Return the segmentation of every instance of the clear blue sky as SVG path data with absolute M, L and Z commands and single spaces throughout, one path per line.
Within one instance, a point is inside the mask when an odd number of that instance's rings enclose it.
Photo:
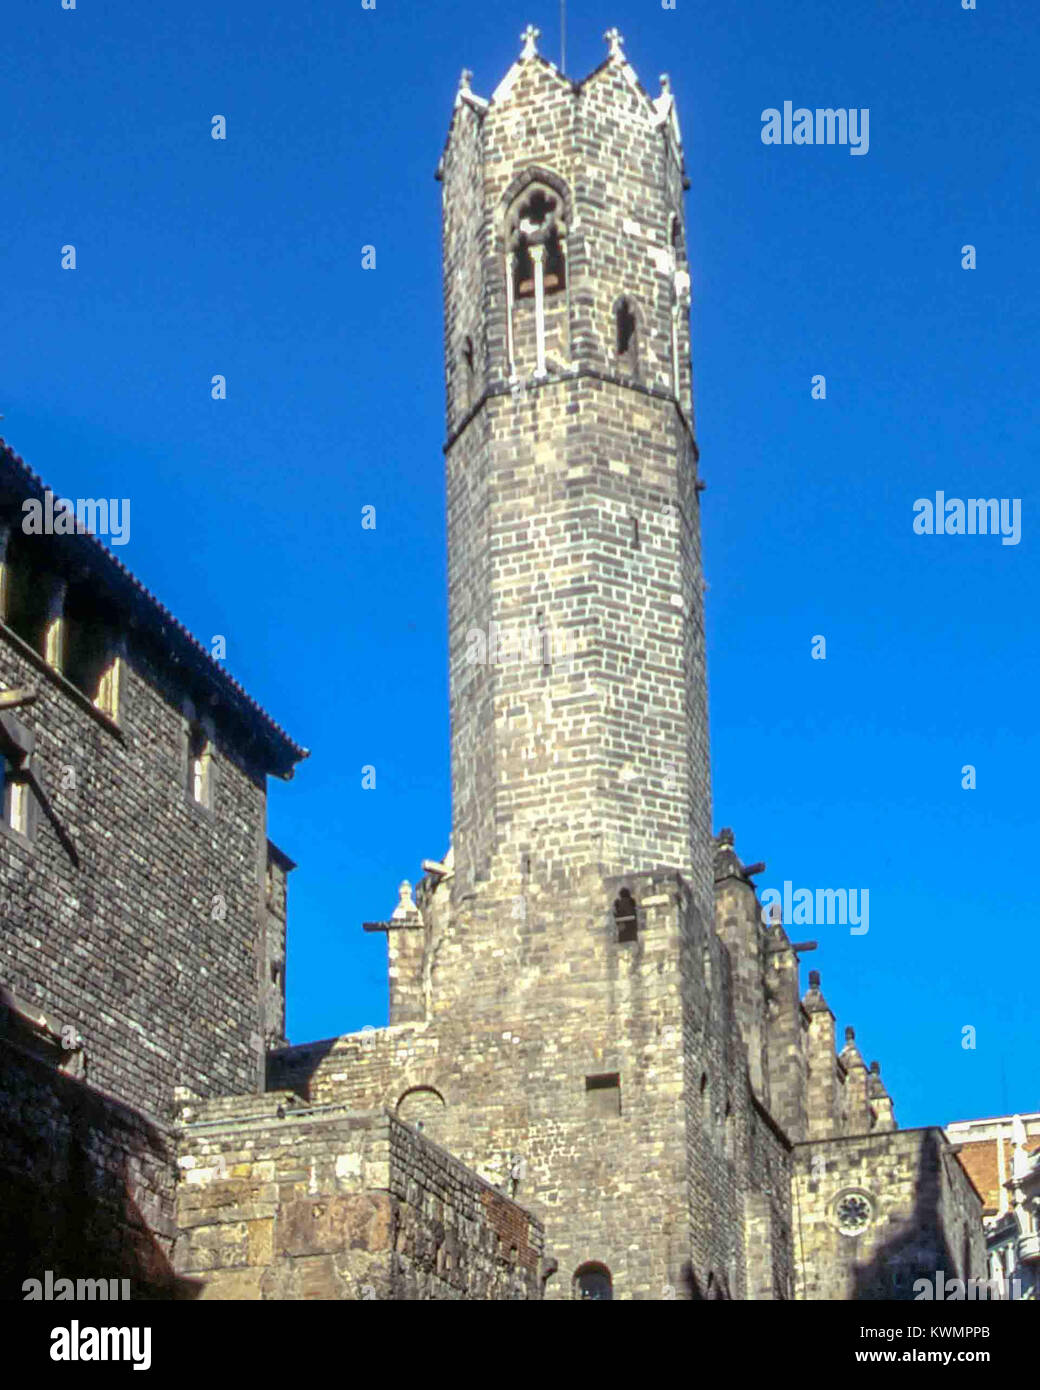
M 1036 441 L 1038 283 L 1036 77 L 1040 64 L 1036 0 L 839 3 L 829 0 L 680 0 L 674 13 L 649 0 L 569 0 L 568 72 L 582 77 L 604 56 L 603 29 L 617 23 L 646 87 L 670 70 L 686 141 L 696 403 L 702 462 L 716 827 L 734 825 L 743 859 L 768 861 L 760 886 L 868 887 L 870 933 L 820 927 L 816 965 L 840 1028 L 852 1021 L 867 1059 L 879 1058 L 904 1126 L 1037 1108 L 1038 928 L 1030 907 L 1038 831 Z M 393 908 L 398 881 L 447 849 L 449 829 L 439 188 L 433 179 L 462 66 L 488 96 L 518 53 L 525 23 L 541 25 L 543 51 L 558 59 L 558 5 L 540 0 L 380 0 L 374 13 L 352 0 L 144 4 L 128 0 L 7 0 L 0 105 L 5 136 L 0 395 L 3 434 L 59 493 L 132 498 L 132 535 L 118 555 L 203 640 L 226 635 L 229 669 L 313 755 L 291 784 L 272 784 L 270 833 L 300 864 L 291 887 L 289 1035 L 298 1042 L 385 1022 L 385 942 L 360 930 Z M 808 106 L 870 108 L 870 152 L 762 145 L 761 111 L 789 100 Z M 913 535 L 912 502 L 941 489 L 949 496 L 1022 498 L 1022 541 Z M 827 374 L 827 401 L 810 400 L 812 374 Z M 227 375 L 228 400 L 210 400 L 212 374 Z M 827 662 L 810 660 L 812 635 L 827 636 Z M 361 791 L 361 765 L 377 766 L 377 791 Z M 377 531 L 360 530 L 362 505 L 378 507 Z M 58 268 L 64 243 L 77 246 L 78 269 Z M 978 269 L 961 269 L 962 244 L 978 246 Z M 377 245 L 378 270 L 360 270 L 365 243 Z M 209 138 L 213 114 L 227 117 L 227 141 Z M 965 763 L 977 766 L 978 790 L 960 789 Z M 977 1029 L 976 1050 L 961 1048 L 964 1026 Z

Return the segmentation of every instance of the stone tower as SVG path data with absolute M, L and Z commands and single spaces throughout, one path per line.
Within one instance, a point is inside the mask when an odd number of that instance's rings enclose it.
M 454 848 L 457 891 L 521 881 L 532 875 L 612 863 L 620 873 L 667 866 L 708 884 L 709 786 L 696 459 L 692 422 L 681 142 L 667 79 L 656 102 L 643 91 L 612 30 L 608 60 L 577 87 L 536 54 L 531 30 L 523 53 L 487 104 L 472 94 L 464 73 L 442 166 L 447 380 L 447 469 Z
M 620 1296 L 665 1298 L 687 1278 L 694 1186 L 723 1212 L 724 1147 L 734 1142 L 737 1102 L 724 1077 L 725 1025 L 693 1012 L 724 972 L 711 922 L 713 882 L 697 460 L 692 423 L 682 144 L 667 78 L 656 100 L 644 91 L 611 30 L 607 60 L 578 85 L 537 54 L 530 29 L 521 55 L 488 103 L 475 95 L 464 72 L 439 176 L 443 180 L 453 844 L 443 880 L 424 892 L 426 1015 L 454 1050 L 453 1100 L 441 1128 L 446 1143 L 480 1170 L 494 1149 L 516 1178 L 517 1199 L 542 1214 L 563 1277 L 547 1290 L 571 1297 L 574 1277 L 594 1295 L 606 1269 Z M 738 1281 L 734 1208 L 714 1249 L 707 1234 L 699 1280 Z M 706 1142 L 721 1166 L 717 1178 L 695 1158 Z M 402 966 L 419 957 L 390 939 Z M 450 888 L 450 908 L 436 909 L 439 887 Z

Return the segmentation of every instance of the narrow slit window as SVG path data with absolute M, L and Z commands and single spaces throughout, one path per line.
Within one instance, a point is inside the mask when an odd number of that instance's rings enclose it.
M 627 888 L 622 888 L 614 904 L 614 915 L 617 931 L 617 939 L 619 943 L 636 941 L 638 936 L 638 916 L 636 902 Z
M 626 296 L 618 301 L 615 308 L 615 345 L 616 359 L 620 369 L 634 377 L 639 376 L 639 318 L 635 302 Z
M 5 823 L 13 830 L 22 834 L 28 834 L 28 787 L 21 760 L 5 755 L 3 759 L 3 812 Z
M 619 357 L 624 357 L 629 353 L 634 343 L 636 332 L 636 319 L 627 300 L 623 300 L 617 311 L 616 321 L 617 329 L 617 352 Z
M 475 351 L 472 337 L 467 335 L 464 340 L 462 348 L 463 378 L 463 399 L 465 409 L 470 409 L 474 403 L 476 391 L 476 372 Z
M 191 724 L 188 733 L 187 786 L 188 794 L 195 803 L 208 807 L 210 803 L 210 790 L 212 753 L 210 741 L 204 728 L 199 724 Z

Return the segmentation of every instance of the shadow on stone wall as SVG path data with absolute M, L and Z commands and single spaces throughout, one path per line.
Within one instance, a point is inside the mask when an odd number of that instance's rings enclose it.
M 730 1301 L 732 1297 L 727 1279 L 724 1273 L 716 1277 L 715 1272 L 711 1270 L 704 1285 L 699 1281 L 691 1262 L 687 1261 L 680 1272 L 682 1295 L 687 1301 Z
M 293 1090 L 304 1100 L 311 1100 L 310 1087 L 311 1079 L 327 1055 L 333 1050 L 339 1038 L 333 1037 L 325 1040 L 278 1049 L 267 1055 L 265 1089 L 269 1091 L 282 1090 Z
M 55 1279 L 128 1279 L 131 1299 L 193 1299 L 200 1283 L 175 1275 L 170 1262 L 176 1168 L 168 1137 L 145 1117 L 53 1067 L 9 1040 L 0 1039 L 0 1300 L 24 1299 L 23 1283 L 30 1278 L 43 1281 L 49 1269 Z
M 924 1135 L 918 1160 L 915 1203 L 904 1232 L 878 1247 L 873 1257 L 854 1271 L 854 1299 L 868 1301 L 914 1301 L 914 1281 L 924 1278 L 934 1281 L 937 1270 L 952 1278 L 959 1274 L 964 1263 L 964 1253 L 951 1250 L 944 1236 L 940 1214 L 942 1198 L 943 1142 L 941 1131 L 932 1129 Z

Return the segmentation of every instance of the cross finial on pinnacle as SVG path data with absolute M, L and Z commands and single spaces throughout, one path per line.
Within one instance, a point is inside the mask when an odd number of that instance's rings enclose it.
M 529 23 L 521 37 L 524 42 L 524 48 L 521 54 L 521 59 L 527 59 L 537 55 L 536 41 L 540 36 L 541 30 Z
M 472 71 L 464 68 L 460 74 L 459 87 L 459 91 L 469 91 L 471 88 L 471 83 L 473 76 Z
M 617 27 L 613 27 L 604 33 L 604 37 L 609 45 L 608 58 L 624 58 L 624 54 L 622 51 L 623 37 Z

